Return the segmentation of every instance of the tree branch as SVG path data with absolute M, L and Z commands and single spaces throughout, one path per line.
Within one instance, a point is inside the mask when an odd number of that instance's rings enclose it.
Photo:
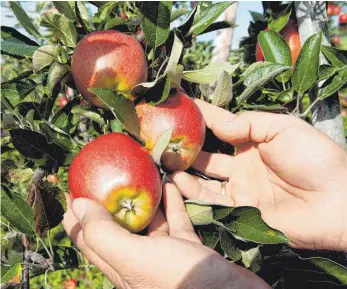
M 343 147 L 346 148 L 346 140 L 344 134 L 343 123 L 340 108 L 339 98 L 337 93 L 323 100 L 316 101 L 319 89 L 322 85 L 322 81 L 318 86 L 313 88 L 310 93 L 310 97 L 311 103 L 316 103 L 312 108 L 312 125 L 327 135 Z M 326 2 L 310 1 L 301 1 L 299 2 L 295 2 L 295 8 L 299 29 L 301 44 L 302 44 L 312 35 L 321 31 L 323 31 L 322 44 L 330 46 L 327 25 Z M 324 64 L 328 63 L 324 56 L 320 54 L 320 64 Z

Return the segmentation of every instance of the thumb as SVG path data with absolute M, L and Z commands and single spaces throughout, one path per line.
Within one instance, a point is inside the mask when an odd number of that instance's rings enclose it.
M 93 250 L 96 254 L 114 269 L 120 272 L 124 269 L 125 261 L 131 262 L 131 258 L 137 254 L 141 254 L 140 250 L 143 251 L 143 244 L 138 244 L 140 241 L 140 236 L 134 235 L 120 226 L 106 209 L 95 201 L 83 198 L 78 198 L 73 201 L 72 205 L 72 209 L 82 228 L 84 240 L 88 247 Z

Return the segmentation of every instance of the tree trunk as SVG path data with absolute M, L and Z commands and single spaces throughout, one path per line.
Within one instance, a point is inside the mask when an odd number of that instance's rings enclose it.
M 346 140 L 344 134 L 343 123 L 340 108 L 338 93 L 335 94 L 317 103 L 312 109 L 312 122 L 313 126 L 332 138 L 332 139 L 346 149 Z M 326 6 L 326 2 L 310 1 L 301 1 L 299 2 L 295 2 L 296 15 L 298 23 L 301 43 L 303 44 L 310 36 L 323 30 L 322 44 L 330 46 L 327 24 Z M 322 84 L 322 82 L 317 87 L 310 92 L 310 99 L 312 103 L 317 97 L 319 88 Z M 320 64 L 325 64 L 329 63 L 321 53 L 320 60 Z
M 233 32 L 233 28 L 229 28 L 227 29 L 217 30 L 217 35 L 214 41 L 214 48 L 212 54 L 212 58 L 211 62 L 216 62 L 227 61 L 230 53 L 232 41 Z M 222 17 L 221 21 L 226 21 L 235 22 L 238 2 L 235 2 L 224 11 L 221 17 Z

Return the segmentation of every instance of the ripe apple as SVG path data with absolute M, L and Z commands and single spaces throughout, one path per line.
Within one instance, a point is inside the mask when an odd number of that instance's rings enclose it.
M 57 183 L 57 181 L 58 181 L 56 176 L 52 174 L 51 174 L 47 176 L 47 180 L 52 183 Z
M 340 15 L 339 18 L 339 23 L 342 24 L 346 24 L 347 22 L 347 13 L 344 13 Z
M 143 101 L 135 107 L 140 121 L 140 133 L 142 138 L 145 142 L 147 149 L 151 152 L 159 138 L 169 129 L 173 129 L 171 141 L 161 158 L 162 164 L 170 171 L 186 170 L 193 162 L 200 151 L 203 145 L 205 137 L 205 123 L 202 115 L 199 109 L 192 99 L 180 90 L 177 90 L 174 94 L 170 95 L 164 102 L 156 106 L 151 105 Z
M 66 280 L 64 285 L 65 289 L 75 289 L 77 286 L 77 281 L 75 279 L 71 278 L 71 279 Z
M 133 87 L 138 84 L 147 80 L 148 68 L 145 54 L 140 44 L 131 35 L 111 30 L 108 31 L 99 31 L 88 34 L 78 43 L 72 56 L 72 72 L 75 83 L 83 96 L 93 104 L 99 107 L 104 107 L 103 102 L 94 94 L 87 90 L 89 88 L 112 88 L 128 97 L 134 99 L 130 92 Z
M 156 211 L 160 201 L 162 192 L 161 185 L 161 180 L 156 166 L 151 157 L 144 147 L 127 135 L 120 133 L 111 133 L 99 137 L 89 143 L 76 155 L 71 164 L 68 175 L 68 184 L 72 198 L 87 198 L 95 200 L 108 209 L 118 223 L 130 231 L 137 232 L 145 228 L 151 221 Z
M 59 105 L 61 108 L 65 107 L 65 106 L 69 101 L 67 97 L 66 96 L 62 96 L 59 100 Z
M 290 48 L 292 57 L 292 65 L 294 65 L 299 55 L 301 47 L 300 36 L 298 30 L 297 24 L 293 20 L 289 20 L 285 27 L 280 31 L 280 34 L 288 44 Z M 256 49 L 256 61 L 264 61 L 264 58 L 262 50 L 259 42 L 257 42 Z M 264 30 L 269 30 L 269 27 Z

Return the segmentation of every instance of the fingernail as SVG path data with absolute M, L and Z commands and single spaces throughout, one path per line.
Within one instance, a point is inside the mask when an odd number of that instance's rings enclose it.
M 80 223 L 82 222 L 83 218 L 87 211 L 89 206 L 89 203 L 87 199 L 82 198 L 78 198 L 74 200 L 72 204 L 72 209 L 74 213 L 74 214 Z

